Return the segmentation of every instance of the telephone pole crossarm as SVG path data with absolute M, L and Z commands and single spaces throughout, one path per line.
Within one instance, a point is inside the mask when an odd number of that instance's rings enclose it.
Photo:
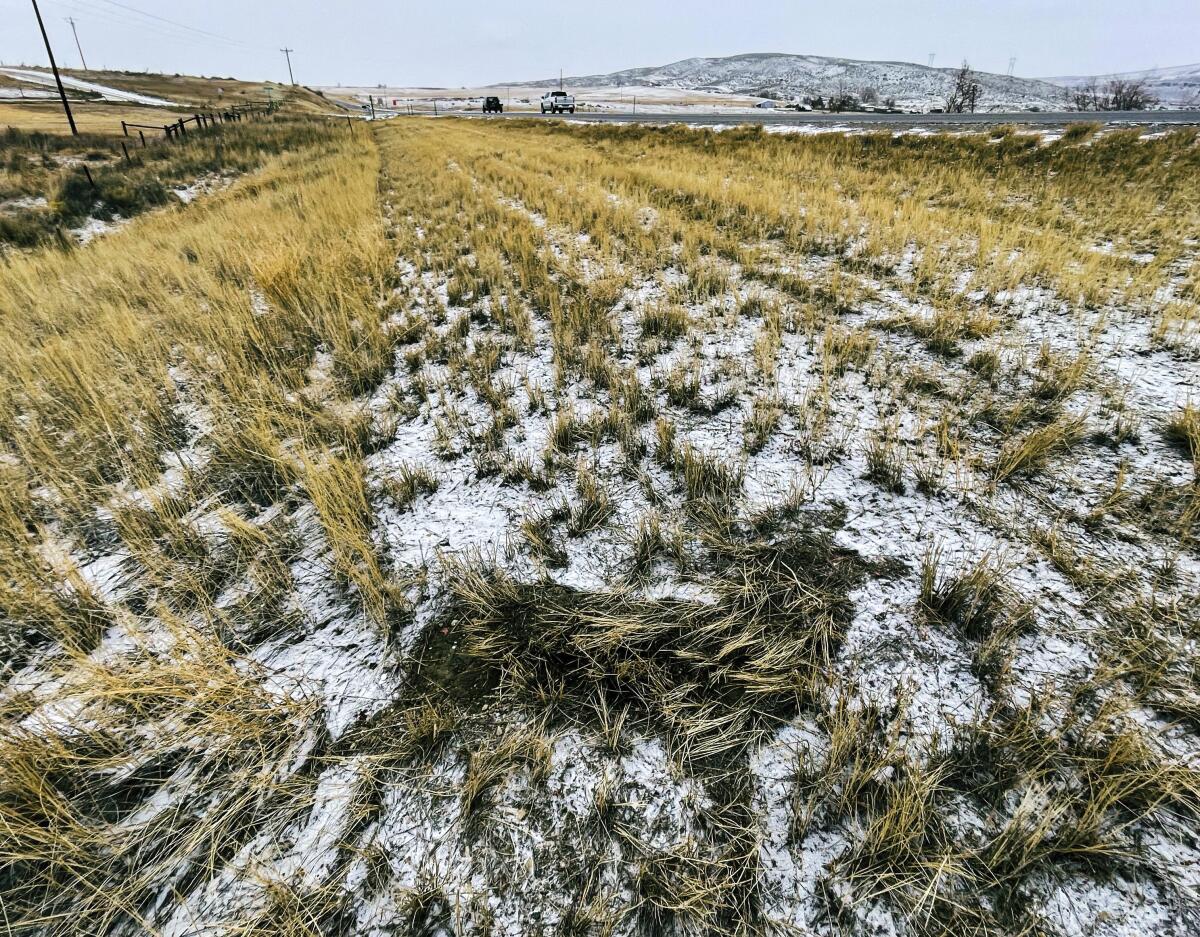
M 286 56 L 286 58 L 288 67 L 290 84 L 295 87 L 295 82 L 290 59 L 290 54 L 296 50 L 286 47 L 279 50 Z
M 72 17 L 68 17 L 67 20 L 71 26 L 73 34 L 80 57 L 84 72 L 89 70 L 82 49 L 78 35 L 75 21 Z

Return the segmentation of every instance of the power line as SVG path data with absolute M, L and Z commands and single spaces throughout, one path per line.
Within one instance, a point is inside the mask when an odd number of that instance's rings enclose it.
M 292 86 L 295 86 L 295 82 L 292 70 L 292 66 L 290 60 L 290 54 L 295 51 L 294 49 L 286 48 L 279 50 L 284 53 L 287 60 L 289 75 L 289 79 Z
M 100 0 L 100 2 L 155 20 L 210 38 L 242 45 L 249 45 L 242 41 L 206 30 L 194 27 L 151 13 L 139 9 L 116 0 Z
M 76 13 L 86 21 L 90 16 L 92 20 L 126 28 L 133 28 L 161 38 L 177 42 L 196 43 L 211 45 L 217 43 L 242 49 L 257 48 L 246 43 L 226 38 L 198 34 L 186 27 L 177 27 L 169 22 L 160 22 L 139 18 L 116 9 L 109 10 L 89 5 L 85 5 L 77 0 L 46 0 L 51 4 Z
M 71 16 L 66 19 L 70 23 L 83 68 L 84 72 L 88 71 L 88 67 L 81 46 L 77 32 L 75 21 Z

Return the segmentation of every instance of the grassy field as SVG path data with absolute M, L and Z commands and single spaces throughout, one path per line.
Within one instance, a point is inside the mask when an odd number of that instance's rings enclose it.
M 174 122 L 191 114 L 169 109 L 109 103 L 72 101 L 72 112 L 80 132 L 114 137 L 121 136 L 121 121 L 159 126 Z M 0 127 L 35 132 L 69 135 L 70 129 L 61 103 L 53 100 L 16 103 L 10 101 L 0 102 Z
M 156 107 L 97 100 L 84 100 L 78 92 L 68 91 L 74 117 L 80 132 L 119 137 L 122 122 L 160 126 L 191 116 L 198 111 L 215 111 L 235 106 L 275 101 L 285 114 L 314 116 L 337 111 L 321 95 L 304 87 L 268 82 L 248 82 L 229 79 L 133 72 L 62 69 L 65 75 L 119 90 L 161 98 L 178 104 L 175 108 Z M 0 128 L 61 134 L 71 132 L 61 105 L 56 99 L 0 101 Z M 22 81 L 0 74 L 0 87 L 22 87 L 42 92 L 49 90 L 44 86 Z
M 305 87 L 270 81 L 254 82 L 227 78 L 106 70 L 60 69 L 63 75 L 111 88 L 175 102 L 186 108 L 209 109 L 274 100 L 290 111 L 305 113 L 323 113 L 329 109 L 322 96 Z M 9 86 L 44 87 L 0 74 L 0 81 Z M 68 91 L 75 97 L 80 92 Z
M 203 127 L 171 142 L 153 134 L 143 142 L 136 133 L 129 137 L 84 132 L 74 136 L 8 128 L 0 134 L 5 156 L 0 166 L 0 249 L 27 248 L 51 242 L 68 245 L 149 210 L 229 184 L 235 177 L 261 166 L 265 160 L 315 133 L 313 121 L 287 116 L 254 115 L 244 121 Z
M 1051 143 L 1003 129 L 979 136 L 774 136 L 759 132 L 414 119 L 358 127 L 285 121 L 264 150 L 253 126 L 231 128 L 221 149 L 260 153 L 224 191 L 152 211 L 81 248 L 47 245 L 0 255 L 0 875 L 0 918 L 10 934 L 616 934 L 1189 935 L 1200 926 L 1200 242 L 1200 148 L 1193 130 L 1154 138 L 1082 127 Z

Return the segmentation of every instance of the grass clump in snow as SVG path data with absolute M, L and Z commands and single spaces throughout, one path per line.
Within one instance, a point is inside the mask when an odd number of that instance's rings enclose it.
M 599 693 L 607 698 L 611 709 L 629 705 L 697 760 L 742 745 L 741 733 L 779 706 L 785 712 L 819 685 L 851 611 L 845 594 L 869 567 L 860 557 L 833 546 L 828 534 L 817 528 L 803 528 L 771 545 L 738 539 L 715 541 L 712 587 L 719 600 L 714 604 L 668 600 L 654 601 L 623 594 L 584 593 L 548 582 L 521 584 L 497 570 L 473 564 L 457 564 L 450 583 L 455 602 L 457 658 L 463 666 L 490 673 L 532 703 L 556 696 L 576 719 Z

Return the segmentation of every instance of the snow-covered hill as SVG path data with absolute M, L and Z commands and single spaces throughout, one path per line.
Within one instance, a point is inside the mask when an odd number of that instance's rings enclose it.
M 1142 81 L 1150 92 L 1156 96 L 1162 104 L 1172 107 L 1200 107 L 1200 63 L 1190 65 L 1097 76 L 1063 76 L 1043 79 L 1047 82 L 1067 88 L 1085 87 L 1094 82 L 1101 86 L 1114 79 Z
M 569 79 L 571 85 L 589 87 L 625 87 L 634 85 L 743 94 L 787 100 L 844 92 L 859 94 L 871 88 L 881 101 L 892 97 L 901 107 L 931 107 L 943 103 L 951 88 L 956 69 L 929 67 L 912 63 L 863 61 L 808 55 L 778 54 L 746 54 L 719 58 L 692 58 L 661 67 L 641 68 Z M 1062 108 L 1067 97 L 1062 88 L 1048 82 L 980 72 L 977 77 L 983 88 L 980 107 L 985 110 L 1040 108 Z M 550 84 L 550 82 L 531 82 L 527 85 Z
M 96 95 L 105 100 L 126 102 L 154 106 L 174 106 L 174 102 L 156 97 L 122 90 L 82 80 L 65 75 L 61 75 L 62 84 L 68 89 Z M 25 68 L 0 67 L 0 74 L 19 81 L 47 87 L 55 86 L 54 75 L 41 70 Z

